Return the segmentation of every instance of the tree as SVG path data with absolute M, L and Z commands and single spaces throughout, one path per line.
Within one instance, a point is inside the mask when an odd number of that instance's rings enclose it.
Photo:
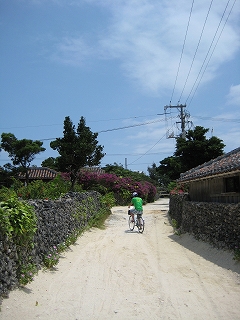
M 19 166 L 20 171 L 22 171 L 26 176 L 26 183 L 28 184 L 29 181 L 28 168 L 33 160 L 37 154 L 46 150 L 43 146 L 42 148 L 43 142 L 36 140 L 35 141 L 28 139 L 24 139 L 18 140 L 13 133 L 2 133 L 1 138 L 2 139 L 1 144 L 1 148 L 8 153 L 11 158 L 11 160 L 15 166 Z
M 41 163 L 42 168 L 43 167 L 45 167 L 58 171 L 60 171 L 59 167 L 58 160 L 59 157 L 53 158 L 55 157 L 50 157 L 46 159 Z
M 132 171 L 128 169 L 125 169 L 122 164 L 117 164 L 115 161 L 114 164 L 108 164 L 102 169 L 107 173 L 111 173 L 116 175 L 120 177 L 128 177 L 134 179 L 132 180 L 141 181 L 147 181 L 151 183 L 155 183 L 155 181 L 150 177 L 146 175 L 142 172 Z
M 161 177 L 164 184 L 166 185 L 167 182 L 178 179 L 180 177 L 180 173 L 190 170 L 190 169 L 202 164 L 223 154 L 223 149 L 225 146 L 222 140 L 214 136 L 208 139 L 207 139 L 205 135 L 210 130 L 200 126 L 196 126 L 194 130 L 188 130 L 186 134 L 186 138 L 179 137 L 176 141 L 176 148 L 173 156 L 168 157 L 160 161 L 160 166 L 156 167 L 156 169 L 153 165 L 152 171 L 156 173 Z M 151 167 L 150 170 L 151 173 Z
M 99 145 L 97 139 L 99 133 L 92 133 L 89 127 L 87 127 L 84 117 L 81 117 L 76 131 L 70 117 L 65 117 L 64 124 L 63 138 L 58 138 L 50 143 L 51 148 L 58 151 L 60 155 L 57 159 L 58 166 L 61 172 L 69 172 L 71 179 L 71 189 L 73 190 L 77 179 L 78 173 L 80 169 L 86 166 L 95 166 L 100 164 L 100 160 L 104 157 L 103 146 Z
M 184 172 L 201 164 L 217 157 L 223 154 L 223 149 L 225 146 L 223 142 L 218 138 L 214 136 L 207 140 L 205 134 L 210 130 L 200 126 L 196 126 L 194 130 L 188 130 L 186 134 L 186 139 L 179 137 L 176 142 L 176 150 L 174 154 L 177 157 L 179 157 L 181 164 L 181 172 Z
M 160 165 L 157 169 L 158 174 L 161 176 L 165 186 L 167 186 L 170 181 L 177 179 L 182 171 L 181 170 L 181 162 L 179 157 L 174 156 L 170 156 L 160 161 Z
M 159 170 L 159 169 L 155 163 L 154 164 L 153 162 L 152 167 L 148 167 L 148 170 L 147 168 L 150 177 L 161 189 L 165 189 L 165 188 L 171 180 L 169 176 L 167 175 L 165 170 L 165 166 L 162 166 L 162 169 L 164 170 Z M 169 171 L 167 168 L 167 172 L 169 173 Z

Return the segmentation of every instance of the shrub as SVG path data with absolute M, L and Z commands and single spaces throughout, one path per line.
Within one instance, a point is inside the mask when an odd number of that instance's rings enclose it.
M 29 264 L 23 265 L 23 266 L 19 268 L 19 281 L 20 285 L 25 285 L 32 281 L 33 281 L 33 277 L 38 273 L 38 270 L 36 266 L 32 263 L 27 263 Z
M 59 175 L 55 178 L 55 179 L 49 182 L 44 182 L 41 180 L 37 180 L 30 183 L 26 186 L 22 185 L 21 187 L 16 190 L 18 197 L 20 197 L 23 199 L 51 199 L 53 200 L 58 198 L 62 195 L 66 193 L 70 190 L 70 183 L 66 181 Z
M 33 238 L 36 231 L 36 224 L 37 220 L 33 208 L 25 202 L 18 200 L 16 195 L 12 194 L 9 199 L 4 201 L 0 202 L 0 231 L 6 236 L 11 239 L 16 246 L 17 252 L 17 272 L 18 280 L 20 284 L 24 285 L 33 280 L 33 274 L 37 273 L 37 269 L 33 263 L 32 264 L 30 253 L 33 247 Z
M 43 260 L 44 266 L 47 268 L 51 268 L 56 265 L 58 264 L 59 260 L 59 254 L 58 250 L 56 246 L 53 246 L 53 247 L 47 255 L 46 254 Z
M 84 190 L 94 190 L 99 192 L 102 194 L 106 194 L 112 192 L 117 200 L 118 204 L 124 205 L 128 204 L 131 198 L 132 192 L 137 191 L 139 196 L 143 198 L 144 202 L 153 202 L 156 194 L 156 187 L 148 181 L 137 181 L 129 177 L 122 177 L 115 174 L 109 173 L 100 173 L 88 171 L 87 170 L 81 172 L 78 177 L 78 184 L 80 184 Z M 70 180 L 69 174 L 63 174 L 63 179 Z
M 8 200 L 0 202 L 0 227 L 4 233 L 10 237 L 13 235 L 21 240 L 26 239 L 30 240 L 33 236 L 36 230 L 36 217 L 33 208 L 25 202 L 17 199 L 16 195 L 12 195 Z

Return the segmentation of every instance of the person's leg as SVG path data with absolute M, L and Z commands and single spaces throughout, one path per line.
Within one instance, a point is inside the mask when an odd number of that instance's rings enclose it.
M 134 221 L 134 213 L 131 213 L 132 221 L 133 223 Z
M 142 229 L 141 220 L 140 219 L 142 216 L 142 214 L 137 214 L 138 224 L 140 231 Z
M 130 210 L 131 215 L 132 219 L 132 222 L 134 222 L 134 213 L 135 209 L 133 208 L 131 209 Z

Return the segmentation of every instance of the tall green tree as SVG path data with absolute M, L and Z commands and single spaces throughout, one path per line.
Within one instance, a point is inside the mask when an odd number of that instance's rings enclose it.
M 174 156 L 170 156 L 170 157 L 165 158 L 161 161 L 160 162 L 160 166 L 155 168 L 156 173 L 158 176 L 159 184 L 162 185 L 167 186 L 170 181 L 177 179 L 182 171 L 181 170 L 181 163 L 179 157 Z
M 179 157 L 181 164 L 181 172 L 184 172 L 190 169 L 202 164 L 223 154 L 223 149 L 225 145 L 222 140 L 214 136 L 208 139 L 205 135 L 210 130 L 200 126 L 196 126 L 194 130 L 188 130 L 186 134 L 186 139 L 179 137 L 176 141 L 176 150 L 173 156 Z
M 57 171 L 60 171 L 58 163 L 58 157 L 54 158 L 55 157 L 50 157 L 46 159 L 41 163 L 41 164 L 42 167 L 46 167 Z
M 165 188 L 171 180 L 168 174 L 166 174 L 165 170 L 160 171 L 155 163 L 153 163 L 152 166 L 147 168 L 150 177 L 154 182 L 155 180 L 155 184 L 161 188 L 162 190 L 167 188 Z M 170 172 L 168 171 L 167 171 L 168 173 Z
M 13 133 L 2 133 L 1 136 L 1 148 L 8 153 L 14 166 L 18 166 L 19 170 L 24 173 L 25 173 L 26 177 L 26 179 L 27 185 L 29 181 L 28 168 L 34 159 L 37 154 L 46 150 L 43 146 L 42 148 L 43 142 L 36 140 L 24 139 L 18 140 Z
M 69 116 L 67 116 L 64 121 L 64 125 L 63 138 L 58 138 L 50 143 L 51 148 L 58 151 L 60 155 L 57 159 L 57 163 L 60 171 L 65 172 L 69 172 L 71 179 L 71 189 L 73 190 L 77 179 L 78 173 L 80 169 L 86 166 L 94 166 L 99 165 L 101 160 L 104 156 L 103 150 L 103 146 L 99 145 L 97 138 L 99 133 L 93 133 L 90 129 L 86 124 L 84 117 L 81 117 L 76 130 Z
M 187 171 L 193 168 L 219 156 L 223 154 L 223 150 L 225 146 L 222 140 L 214 136 L 207 139 L 206 134 L 210 130 L 200 126 L 196 126 L 194 130 L 188 130 L 186 133 L 186 138 L 180 137 L 176 139 L 176 147 L 173 156 L 168 157 L 160 161 L 160 165 L 157 167 L 152 169 L 163 178 L 162 181 L 167 182 L 178 179 L 180 177 L 180 173 Z

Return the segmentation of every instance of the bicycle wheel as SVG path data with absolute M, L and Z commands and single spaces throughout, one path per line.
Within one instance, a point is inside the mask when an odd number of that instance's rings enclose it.
M 130 214 L 129 219 L 129 228 L 132 232 L 135 226 L 135 221 L 132 221 L 132 218 Z
M 145 225 L 144 219 L 141 217 L 139 217 L 138 220 L 138 225 L 137 225 L 139 233 L 143 233 Z

